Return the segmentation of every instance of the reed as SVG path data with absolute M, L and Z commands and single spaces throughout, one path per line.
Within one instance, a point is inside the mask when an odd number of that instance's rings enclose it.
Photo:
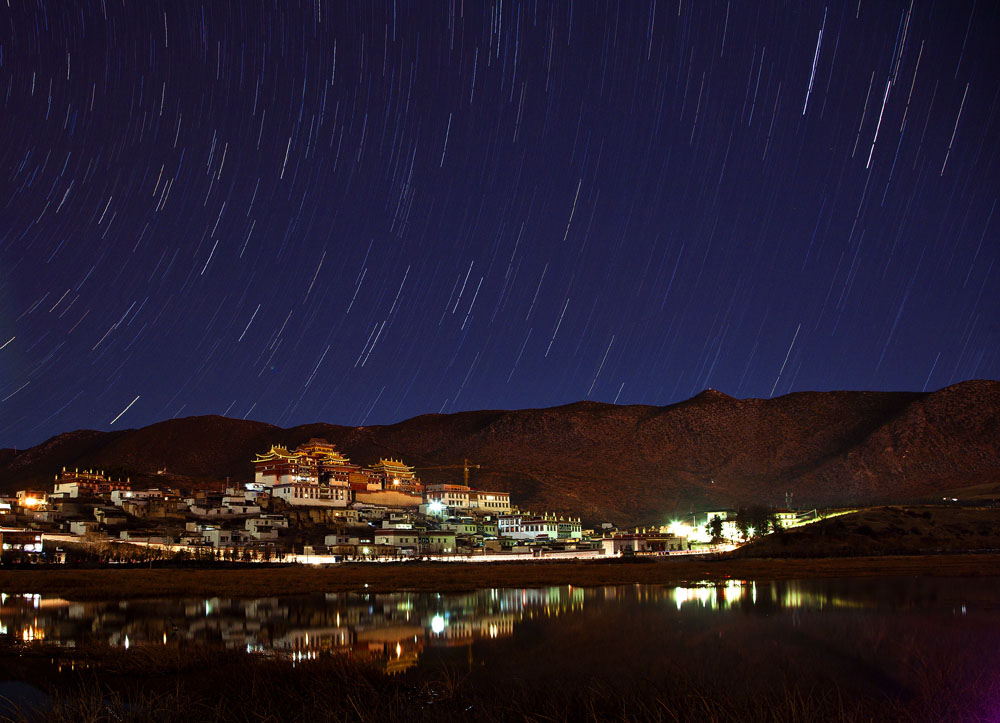
M 495 676 L 484 670 L 461 670 L 454 667 L 418 668 L 391 677 L 368 661 L 328 653 L 305 663 L 196 646 L 182 649 L 140 648 L 124 652 L 96 647 L 76 652 L 91 664 L 71 674 L 46 678 L 36 671 L 34 684 L 43 687 L 54 700 L 48 709 L 15 712 L 8 720 L 65 722 L 154 721 L 161 723 L 203 720 L 286 721 L 486 721 L 617 721 L 621 723 L 695 720 L 707 723 L 746 721 L 857 721 L 990 720 L 990 701 L 1000 701 L 1000 681 L 970 680 L 961 688 L 950 678 L 944 695 L 934 659 L 914 661 L 928 668 L 924 690 L 911 691 L 904 698 L 876 697 L 853 698 L 833 685 L 806 688 L 791 677 L 769 690 L 756 690 L 727 678 L 723 669 L 694 672 L 682 663 L 667 661 L 645 679 L 613 683 L 598 676 L 560 678 L 557 671 L 543 677 Z M 44 659 L 54 651 L 38 647 L 17 650 L 18 657 Z

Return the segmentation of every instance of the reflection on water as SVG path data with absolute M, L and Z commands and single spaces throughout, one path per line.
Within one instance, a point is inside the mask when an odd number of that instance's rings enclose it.
M 117 646 L 206 644 L 288 657 L 294 660 L 311 659 L 324 652 L 344 652 L 380 661 L 392 673 L 415 665 L 425 649 L 455 647 L 512 636 L 521 624 L 565 618 L 591 619 L 591 615 L 634 610 L 662 611 L 666 619 L 681 622 L 687 617 L 740 612 L 759 617 L 789 611 L 877 610 L 949 605 L 964 614 L 966 606 L 959 601 L 941 603 L 936 588 L 903 583 L 865 583 L 861 581 L 798 581 L 766 584 L 737 580 L 673 587 L 635 585 L 586 588 L 566 586 L 531 589 L 486 589 L 464 594 L 395 593 L 387 594 L 350 593 L 280 598 L 242 599 L 213 598 L 80 603 L 32 594 L 0 594 L 0 633 L 24 642 L 39 641 L 71 648 L 92 642 Z
M 818 609 L 839 608 L 864 608 L 872 605 L 871 600 L 856 599 L 829 591 L 820 592 L 807 588 L 803 582 L 760 585 L 753 581 L 728 580 L 724 582 L 671 588 L 668 592 L 678 611 L 689 605 L 718 610 L 737 608 L 795 609 L 802 608 Z
M 169 645 L 193 642 L 288 656 L 294 660 L 310 659 L 325 651 L 345 651 L 385 660 L 388 671 L 402 670 L 415 663 L 424 647 L 464 645 L 483 638 L 493 639 L 510 635 L 516 623 L 525 618 L 558 616 L 582 608 L 586 597 L 583 588 L 553 587 L 538 589 L 489 589 L 458 595 L 401 593 L 385 594 L 333 594 L 284 598 L 238 599 L 223 598 L 105 602 L 74 602 L 32 594 L 0 594 L 0 633 L 24 642 L 41 641 L 70 648 L 94 642 L 127 648 L 138 645 Z

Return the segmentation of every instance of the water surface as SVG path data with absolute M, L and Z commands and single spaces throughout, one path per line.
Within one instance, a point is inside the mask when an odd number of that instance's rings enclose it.
M 983 696 L 982 706 L 992 706 L 1000 671 L 1000 598 L 996 579 L 933 579 L 829 580 L 759 583 L 743 581 L 687 586 L 552 587 L 532 589 L 494 588 L 464 594 L 360 593 L 249 599 L 208 598 L 82 603 L 30 594 L 0 595 L 0 633 L 20 641 L 44 641 L 65 648 L 64 662 L 71 664 L 73 648 L 95 643 L 124 647 L 212 645 L 302 660 L 328 653 L 347 654 L 374 661 L 390 673 L 443 667 L 538 681 L 597 680 L 615 685 L 661 684 L 672 677 L 722 694 L 743 695 L 761 687 L 789 686 L 806 691 L 833 685 L 846 695 L 885 696 L 904 701 L 931 688 L 943 695 Z

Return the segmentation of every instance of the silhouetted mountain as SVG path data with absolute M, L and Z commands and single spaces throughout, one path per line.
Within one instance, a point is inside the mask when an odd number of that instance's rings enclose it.
M 355 462 L 371 465 L 381 456 L 400 458 L 417 467 L 460 465 L 465 457 L 483 468 L 470 473 L 473 487 L 509 490 L 521 508 L 579 514 L 589 521 L 608 519 L 624 524 L 664 522 L 669 513 L 753 504 L 781 505 L 790 492 L 797 507 L 904 501 L 933 497 L 947 490 L 1000 482 L 1000 381 L 968 381 L 932 393 L 862 392 L 805 392 L 772 399 L 736 399 L 710 389 L 685 402 L 663 407 L 580 402 L 556 408 L 424 415 L 392 425 L 355 428 L 317 423 L 284 429 L 269 424 L 210 416 L 170 420 L 139 429 L 107 433 L 85 430 L 60 435 L 25 451 L 0 450 L 0 489 L 9 490 L 31 485 L 49 485 L 60 468 L 102 468 L 133 476 L 133 480 L 173 485 L 186 480 L 250 480 L 253 456 L 277 443 L 294 446 L 316 436 L 328 439 Z M 424 481 L 460 481 L 459 468 L 420 473 Z

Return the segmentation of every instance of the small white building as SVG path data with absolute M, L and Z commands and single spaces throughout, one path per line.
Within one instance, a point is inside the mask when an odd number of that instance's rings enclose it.
M 251 518 L 246 520 L 245 527 L 250 538 L 254 540 L 269 541 L 278 539 L 278 531 L 270 521 L 258 518 Z
M 255 482 L 249 482 L 244 485 L 245 488 L 243 493 L 247 499 L 256 500 L 262 496 L 268 496 L 270 488 L 261 483 Z
M 99 527 L 99 523 L 95 521 L 86 521 L 74 520 L 69 523 L 69 530 L 71 534 L 83 536 L 97 531 Z
M 413 529 L 414 527 L 413 522 L 396 520 L 390 518 L 381 520 L 381 528 L 386 529 Z
M 328 547 L 347 545 L 353 545 L 374 544 L 372 536 L 363 537 L 356 535 L 335 534 L 325 535 L 324 541 L 324 545 Z
M 116 507 L 94 507 L 94 517 L 97 522 L 104 525 L 114 525 L 125 524 L 128 516 Z
M 233 531 L 214 527 L 205 527 L 203 534 L 205 544 L 215 547 L 229 546 L 238 541 L 238 535 L 235 540 Z
M 135 543 L 162 545 L 168 545 L 174 542 L 173 538 L 161 535 L 152 534 L 148 531 L 123 530 L 119 534 L 119 538 L 124 541 Z
M 55 482 L 53 490 L 53 496 L 65 498 L 79 498 L 81 491 L 81 485 L 77 482 Z
M 705 523 L 701 526 L 706 532 L 706 536 L 709 536 L 708 527 L 712 520 L 717 517 L 721 520 L 722 524 L 721 533 L 721 537 L 726 540 L 735 541 L 741 539 L 741 534 L 736 524 L 735 515 L 730 519 L 730 513 L 723 511 L 717 512 L 709 512 L 704 514 Z
M 478 526 L 476 522 L 473 518 L 451 518 L 440 523 L 441 531 L 451 531 L 453 535 L 468 536 L 477 534 L 478 530 Z
M 131 490 L 115 489 L 110 494 L 110 498 L 113 505 L 121 507 L 126 500 L 139 500 L 162 499 L 166 493 L 162 490 L 157 489 L 143 490 Z
M 278 514 L 258 514 L 258 519 L 264 520 L 270 523 L 275 528 L 287 529 L 289 525 L 288 520 L 285 516 Z
M 402 552 L 417 553 L 420 542 L 420 532 L 412 529 L 390 529 L 377 529 L 374 533 L 374 545 L 389 545 L 393 547 L 398 551 Z
M 261 507 L 254 503 L 248 503 L 246 502 L 242 504 L 237 503 L 224 505 L 224 508 L 229 510 L 229 513 L 235 516 L 258 515 L 261 511 Z
M 453 531 L 443 530 L 437 530 L 433 531 L 427 531 L 421 538 L 419 549 L 420 553 L 454 553 L 456 550 L 456 536 Z
M 189 513 L 195 516 L 207 518 L 221 518 L 233 516 L 233 511 L 229 508 L 218 506 L 214 506 L 203 503 L 190 504 L 188 509 Z

